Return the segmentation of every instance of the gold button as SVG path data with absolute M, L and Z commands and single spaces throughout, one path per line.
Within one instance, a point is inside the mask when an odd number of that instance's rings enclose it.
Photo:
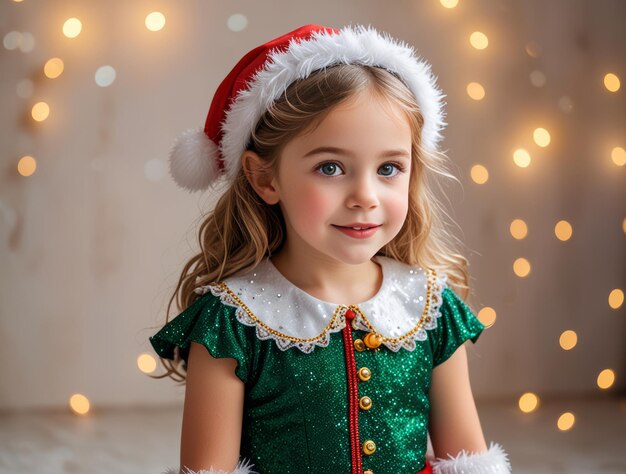
M 372 401 L 369 397 L 365 396 L 362 396 L 359 401 L 359 405 L 362 410 L 369 410 L 372 406 Z
M 358 370 L 358 375 L 361 381 L 368 381 L 371 377 L 371 373 L 370 369 L 366 367 L 363 367 Z
M 378 348 L 381 344 L 382 343 L 381 336 L 373 332 L 369 332 L 364 338 L 364 342 L 367 347 L 374 349 Z
M 372 470 L 367 470 L 362 474 L 374 474 Z
M 376 447 L 375 443 L 371 440 L 368 440 L 363 443 L 363 450 L 366 455 L 370 455 L 374 453 L 376 451 Z
M 357 351 L 360 352 L 364 351 L 366 348 L 366 347 L 362 339 L 357 339 L 355 340 L 354 341 L 354 346 Z

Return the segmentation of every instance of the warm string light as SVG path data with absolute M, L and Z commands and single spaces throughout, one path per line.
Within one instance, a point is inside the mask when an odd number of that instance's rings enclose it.
M 44 66 L 44 75 L 50 79 L 54 79 L 58 77 L 63 73 L 64 69 L 64 62 L 60 58 L 54 57 L 56 58 L 49 59 Z
M 526 258 L 520 257 L 515 260 L 513 264 L 513 269 L 516 276 L 521 277 L 525 277 L 529 275 L 531 270 L 531 264 Z
M 490 307 L 484 307 L 478 312 L 477 316 L 480 322 L 487 328 L 492 326 L 495 324 L 497 317 L 496 311 Z
M 80 415 L 86 415 L 90 410 L 90 402 L 86 396 L 80 393 L 76 393 L 71 396 L 69 400 L 69 404 L 70 408 L 75 414 Z
M 483 33 L 479 31 L 474 31 L 470 36 L 470 43 L 474 48 L 478 50 L 482 50 L 486 49 L 489 43 L 488 37 Z
M 153 32 L 160 31 L 165 25 L 166 21 L 165 16 L 160 12 L 156 11 L 147 15 L 145 19 L 145 25 L 148 30 Z
M 513 160 L 516 165 L 521 168 L 525 168 L 529 166 L 531 162 L 531 156 L 529 152 L 523 148 L 519 148 L 514 151 L 513 156 Z
M 50 109 L 49 105 L 45 102 L 38 102 L 32 107 L 31 111 L 31 115 L 34 120 L 38 122 L 41 122 L 47 119 L 50 113 Z
M 569 412 L 564 412 L 559 418 L 557 422 L 557 426 L 560 431 L 568 431 L 574 426 L 575 422 L 575 417 L 573 413 Z
M 611 158 L 614 164 L 618 166 L 625 166 L 626 164 L 626 151 L 624 148 L 617 146 L 618 147 L 614 147 L 611 151 Z
M 458 6 L 459 0 L 440 0 L 440 4 L 444 7 L 448 9 L 452 9 Z
M 568 221 L 560 220 L 555 226 L 554 232 L 557 238 L 562 241 L 566 241 L 570 239 L 573 233 L 572 225 Z
M 616 74 L 612 73 L 607 73 L 604 77 L 604 85 L 607 90 L 611 92 L 616 92 L 620 89 L 621 85 L 620 79 L 619 78 Z
M 82 29 L 82 24 L 80 20 L 76 18 L 71 18 L 66 20 L 63 26 L 63 34 L 68 38 L 75 38 L 81 33 Z
M 597 386 L 601 389 L 606 390 L 610 388 L 614 385 L 615 379 L 615 372 L 611 369 L 603 369 L 598 375 L 596 380 Z
M 520 410 L 525 413 L 531 413 L 537 410 L 540 404 L 540 400 L 538 396 L 531 392 L 527 392 L 522 395 L 519 399 L 518 404 Z
M 576 332 L 572 330 L 566 330 L 560 335 L 559 342 L 560 347 L 565 350 L 568 351 L 572 349 L 576 346 L 578 341 L 578 337 Z
M 489 173 L 486 167 L 479 164 L 477 164 L 471 167 L 470 174 L 471 178 L 475 183 L 479 184 L 483 184 L 487 182 L 489 178 Z
M 544 128 L 536 128 L 533 132 L 533 139 L 535 143 L 539 146 L 543 148 L 547 147 L 551 141 L 551 137 L 549 131 Z
M 517 240 L 521 240 L 526 237 L 528 233 L 528 229 L 527 225 L 525 221 L 521 219 L 514 219 L 511 223 L 509 228 L 511 236 Z
M 28 177 L 34 174 L 37 168 L 37 163 L 34 157 L 30 156 L 31 155 L 26 155 L 19 159 L 17 166 L 17 170 L 20 175 L 24 177 Z
M 485 96 L 485 90 L 483 86 L 479 83 L 475 82 L 471 82 L 467 85 L 466 89 L 468 96 L 474 100 L 478 101 L 482 100 Z
M 145 353 L 141 353 L 137 358 L 137 365 L 140 371 L 147 374 L 152 373 L 156 370 L 157 366 L 156 360 L 151 354 Z
M 623 305 L 624 301 L 624 293 L 622 289 L 616 288 L 611 291 L 608 298 L 608 303 L 610 308 L 617 310 Z

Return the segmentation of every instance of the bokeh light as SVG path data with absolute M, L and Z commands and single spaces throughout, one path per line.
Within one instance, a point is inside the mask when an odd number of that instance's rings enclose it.
M 230 30 L 234 32 L 238 32 L 244 30 L 248 24 L 248 20 L 246 16 L 242 14 L 234 14 L 229 17 L 227 21 L 227 25 Z
M 524 220 L 520 219 L 514 219 L 510 225 L 510 232 L 513 237 L 518 240 L 524 239 L 527 235 L 528 229 L 527 225 Z
M 487 168 L 485 166 L 478 164 L 472 166 L 470 173 L 471 178 L 475 183 L 479 184 L 483 184 L 488 181 L 489 175 Z
M 572 99 L 568 96 L 563 96 L 558 99 L 558 106 L 560 110 L 566 113 L 570 113 L 572 112 L 574 107 L 574 103 Z
M 34 120 L 38 122 L 44 121 L 48 118 L 50 111 L 49 105 L 45 102 L 38 102 L 32 107 L 31 114 Z
M 485 327 L 489 327 L 496 323 L 497 316 L 496 311 L 490 307 L 484 307 L 478 312 L 477 316 L 479 320 Z
M 560 220 L 555 226 L 554 232 L 557 238 L 562 241 L 566 241 L 570 239 L 573 233 L 572 225 L 568 221 Z
M 538 58 L 541 54 L 541 48 L 539 44 L 535 42 L 530 42 L 528 43 L 527 43 L 525 48 L 526 52 L 530 57 L 534 58 Z
M 45 76 L 51 79 L 57 78 L 63 73 L 64 69 L 64 63 L 60 58 L 56 57 L 55 58 L 49 59 L 46 63 L 44 67 L 44 72 Z
M 143 353 L 138 356 L 137 361 L 137 365 L 140 371 L 144 373 L 151 373 L 155 371 L 157 366 L 156 360 L 151 354 Z
M 568 431 L 574 426 L 575 422 L 575 417 L 573 413 L 569 412 L 564 412 L 559 418 L 557 422 L 557 426 L 559 430 L 564 431 Z
M 530 413 L 537 410 L 539 406 L 540 401 L 539 397 L 535 394 L 531 392 L 526 392 L 519 398 L 518 405 L 521 411 L 525 413 Z
M 577 345 L 577 341 L 578 337 L 576 332 L 572 330 L 566 330 L 560 335 L 559 342 L 560 347 L 565 350 L 571 350 Z
M 20 175 L 26 177 L 33 175 L 35 172 L 37 167 L 37 163 L 34 157 L 30 156 L 31 155 L 26 155 L 19 159 L 17 166 L 17 170 Z
M 545 74 L 541 71 L 539 70 L 535 70 L 531 72 L 529 77 L 530 79 L 531 84 L 535 87 L 539 88 L 544 87 L 547 81 Z
M 544 128 L 539 127 L 534 130 L 533 135 L 533 139 L 536 144 L 541 147 L 547 147 L 551 141 L 551 137 L 549 132 Z
M 166 21 L 165 17 L 161 12 L 155 11 L 147 15 L 145 19 L 145 25 L 147 29 L 154 32 L 159 31 L 164 27 Z
M 87 397 L 80 393 L 76 393 L 70 397 L 69 404 L 72 411 L 76 414 L 80 415 L 84 415 L 88 413 L 90 409 L 90 403 Z
M 441 5 L 446 8 L 450 9 L 454 8 L 458 5 L 459 1 L 460 0 L 440 0 Z
M 614 147 L 611 152 L 611 158 L 614 163 L 618 166 L 622 166 L 626 165 L 626 151 L 624 148 L 617 146 L 619 147 Z
M 513 156 L 513 160 L 516 165 L 522 168 L 525 168 L 529 166 L 531 161 L 531 157 L 528 151 L 522 148 L 514 150 Z
M 604 369 L 598 374 L 597 379 L 597 385 L 600 389 L 604 389 L 604 390 L 608 389 L 614 385 L 615 379 L 615 372 L 611 369 Z
M 622 289 L 616 288 L 611 291 L 609 295 L 608 300 L 609 306 L 613 309 L 619 309 L 623 305 L 624 299 L 624 293 Z
M 16 87 L 16 92 L 19 97 L 25 99 L 32 97 L 34 90 L 34 82 L 30 79 L 27 78 L 20 80 Z
M 23 53 L 28 53 L 34 50 L 35 46 L 35 38 L 31 33 L 25 32 L 21 36 L 21 40 L 19 46 L 20 51 L 25 52 Z
M 531 266 L 529 261 L 525 258 L 520 257 L 515 260 L 513 266 L 514 273 L 519 277 L 524 277 L 528 276 L 531 270 Z
M 474 31 L 470 36 L 470 43 L 475 49 L 482 50 L 486 49 L 488 45 L 488 37 L 483 33 L 479 31 Z
M 607 73 L 604 77 L 604 84 L 607 90 L 611 92 L 616 92 L 620 89 L 621 85 L 620 79 L 619 78 L 616 74 L 612 73 Z
M 81 33 L 82 29 L 82 24 L 80 20 L 76 18 L 71 18 L 66 20 L 63 26 L 63 33 L 66 37 L 71 38 L 75 38 Z
M 482 100 L 485 96 L 485 90 L 483 86 L 479 83 L 475 82 L 472 82 L 467 85 L 466 90 L 470 98 L 477 101 Z
M 19 48 L 22 41 L 22 33 L 17 31 L 13 31 L 6 33 L 3 39 L 3 44 L 5 49 L 10 50 L 14 50 Z
M 98 86 L 103 87 L 107 87 L 111 85 L 115 81 L 116 77 L 116 71 L 112 66 L 106 65 L 99 68 L 98 69 L 95 74 L 95 81 Z

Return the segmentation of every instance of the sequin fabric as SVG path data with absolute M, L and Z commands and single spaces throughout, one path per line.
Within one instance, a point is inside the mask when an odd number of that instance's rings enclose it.
M 259 322 L 266 325 L 263 331 L 276 329 L 266 324 L 271 320 L 246 313 L 247 323 L 241 320 L 239 303 L 224 296 L 225 287 L 212 286 L 214 291 L 206 291 L 189 307 L 149 339 L 160 357 L 173 358 L 176 347 L 185 361 L 192 341 L 203 344 L 214 357 L 230 357 L 237 360 L 236 374 L 245 384 L 244 418 L 242 428 L 241 456 L 254 462 L 254 470 L 262 474 L 280 474 L 324 472 L 350 472 L 350 447 L 347 386 L 344 345 L 340 331 L 345 325 L 345 306 L 330 303 L 326 315 L 326 324 L 318 324 L 318 336 L 336 318 L 319 344 L 285 347 L 280 345 L 280 337 L 259 337 Z M 354 350 L 357 370 L 367 366 L 372 376 L 358 382 L 359 397 L 370 397 L 371 407 L 358 413 L 360 443 L 373 440 L 376 448 L 372 454 L 363 455 L 363 469 L 377 473 L 414 474 L 424 468 L 430 403 L 428 398 L 432 369 L 446 360 L 468 339 L 475 343 L 484 327 L 458 295 L 440 279 L 422 272 L 423 281 L 408 279 L 416 277 L 414 273 L 392 273 L 402 268 L 385 263 L 383 285 L 372 301 L 377 305 L 351 305 L 361 317 L 360 323 L 350 327 L 355 345 L 372 330 L 363 326 L 368 322 L 394 321 L 393 315 L 371 315 L 372 307 L 384 312 L 384 298 L 415 285 L 415 298 L 406 299 L 405 310 L 395 314 L 404 317 L 416 308 L 414 299 L 426 298 L 430 289 L 437 312 L 434 321 L 418 338 L 416 330 L 411 336 L 409 347 L 382 344 L 378 349 Z M 401 326 L 405 332 L 393 336 L 402 336 L 414 329 L 432 311 L 422 304 L 422 314 L 411 314 L 413 324 Z M 251 295 L 259 291 L 254 282 L 249 283 L 252 293 L 241 292 L 240 300 L 251 313 Z M 290 308 L 286 320 L 311 319 L 310 314 L 302 315 L 303 308 Z M 293 329 L 288 335 L 295 338 L 314 339 L 316 331 L 304 332 Z M 292 291 L 307 305 L 321 302 L 292 287 Z M 286 280 L 274 287 L 265 282 L 265 291 L 284 291 Z M 263 305 L 255 305 L 255 311 L 262 313 Z M 398 309 L 397 302 L 388 309 Z

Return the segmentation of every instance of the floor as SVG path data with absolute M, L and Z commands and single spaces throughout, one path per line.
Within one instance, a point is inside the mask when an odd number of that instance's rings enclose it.
M 94 412 L 87 417 L 77 417 L 65 412 L 0 413 L 0 473 L 49 474 L 81 473 L 96 474 L 120 474 L 161 473 L 168 467 L 174 467 L 178 462 L 181 406 L 158 409 L 131 409 Z M 586 399 L 545 401 L 536 414 L 524 415 L 509 403 L 495 402 L 478 402 L 478 408 L 487 441 L 498 441 L 509 454 L 514 474 L 555 473 L 626 473 L 626 398 Z M 564 408 L 576 414 L 576 424 L 568 432 L 560 432 L 556 427 L 556 421 Z

